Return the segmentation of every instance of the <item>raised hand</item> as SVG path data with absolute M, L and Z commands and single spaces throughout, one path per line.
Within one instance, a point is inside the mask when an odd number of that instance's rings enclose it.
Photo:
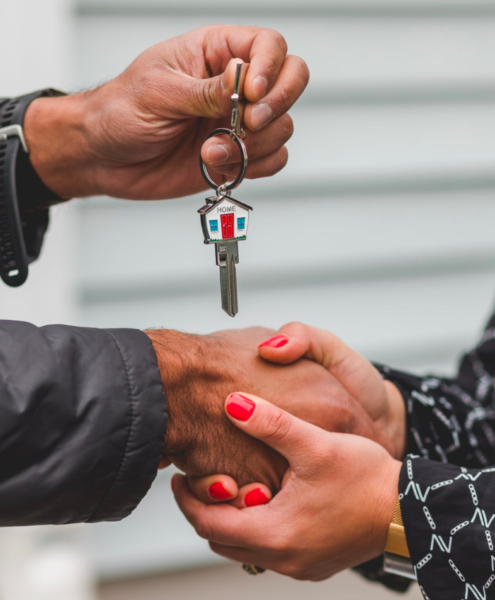
M 266 329 L 252 328 L 245 330 L 222 331 L 208 336 L 195 336 L 167 330 L 155 330 L 147 332 L 154 345 L 167 399 L 169 418 L 164 453 L 167 458 L 190 476 L 204 476 L 221 473 L 233 478 L 240 487 L 258 481 L 274 493 L 279 489 L 287 466 L 286 460 L 267 445 L 244 434 L 231 424 L 224 414 L 223 406 L 225 397 L 237 389 L 248 389 L 267 398 L 303 419 L 333 431 L 352 432 L 381 442 L 391 451 L 391 447 L 378 431 L 367 413 L 329 372 L 312 361 L 303 359 L 289 366 L 276 365 L 261 359 L 257 352 L 257 345 L 275 333 Z
M 279 364 L 291 364 L 303 357 L 313 361 L 324 367 L 366 411 L 380 431 L 394 446 L 394 456 L 401 460 L 405 456 L 406 438 L 406 419 L 404 401 L 401 394 L 394 384 L 383 379 L 379 372 L 370 362 L 347 346 L 344 342 L 330 332 L 295 322 L 283 326 L 276 335 L 263 342 L 259 347 L 259 353 L 265 360 Z
M 225 408 L 231 422 L 243 432 L 268 445 L 286 458 L 290 467 L 284 477 L 282 489 L 268 504 L 239 509 L 228 504 L 204 504 L 193 495 L 184 476 L 174 475 L 173 487 L 177 503 L 199 535 L 209 540 L 212 550 L 222 556 L 240 562 L 257 565 L 297 579 L 323 580 L 342 570 L 372 559 L 382 553 L 398 496 L 398 483 L 401 464 L 376 443 L 358 436 L 325 432 L 250 394 L 241 394 L 245 401 L 239 406 L 238 395 L 227 398 Z
M 288 156 L 285 146 L 293 131 L 292 119 L 286 113 L 303 92 L 309 80 L 308 68 L 302 59 L 288 55 L 284 38 L 277 31 L 252 27 L 216 25 L 204 27 L 155 45 L 144 52 L 118 77 L 93 90 L 61 98 L 45 98 L 34 101 L 26 113 L 25 131 L 31 150 L 31 160 L 40 177 L 49 188 L 65 198 L 104 194 L 127 199 L 160 199 L 180 197 L 207 189 L 197 164 L 200 150 L 206 163 L 220 173 L 219 184 L 237 173 L 239 159 L 229 138 L 212 138 L 201 148 L 206 135 L 218 127 L 230 127 L 230 98 L 234 85 L 236 61 L 246 62 L 241 88 L 245 99 L 243 121 L 248 133 L 246 140 L 250 161 L 247 177 L 255 178 L 272 175 L 285 166 Z

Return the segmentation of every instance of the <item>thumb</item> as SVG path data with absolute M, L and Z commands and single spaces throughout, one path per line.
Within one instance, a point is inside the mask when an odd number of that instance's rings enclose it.
M 385 393 L 382 377 L 377 370 L 369 361 L 346 345 L 343 341 L 330 332 L 300 323 L 295 322 L 284 325 L 276 336 L 267 340 L 260 345 L 258 349 L 260 356 L 266 360 L 280 364 L 290 364 L 302 357 L 312 360 L 327 369 L 347 390 L 355 399 L 382 397 Z
M 231 96 L 234 89 L 236 68 L 238 63 L 243 63 L 243 67 L 241 76 L 240 89 L 242 91 L 247 71 L 248 64 L 244 64 L 242 60 L 234 58 L 230 60 L 223 74 L 213 77 L 201 79 L 187 76 L 183 83 L 186 88 L 183 100 L 185 105 L 184 107 L 189 116 L 197 117 L 212 118 L 216 119 L 225 117 L 231 113 Z
M 286 458 L 292 468 L 311 462 L 311 457 L 318 448 L 325 443 L 329 434 L 321 429 L 298 418 L 278 407 L 262 399 L 250 394 L 240 393 L 233 393 L 226 399 L 225 408 L 227 415 L 234 425 L 249 435 L 263 442 L 278 452 Z

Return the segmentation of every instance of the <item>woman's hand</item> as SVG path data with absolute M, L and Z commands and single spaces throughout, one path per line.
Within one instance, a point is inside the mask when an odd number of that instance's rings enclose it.
M 206 163 L 220 174 L 219 183 L 236 177 L 240 160 L 235 145 L 226 136 L 213 138 L 203 145 L 205 137 L 217 127 L 230 127 L 231 103 L 237 61 L 245 62 L 241 84 L 244 99 L 243 122 L 248 134 L 245 142 L 249 156 L 248 177 L 257 178 L 273 175 L 285 166 L 288 156 L 285 146 L 293 131 L 292 121 L 287 112 L 305 89 L 309 78 L 308 68 L 302 59 L 287 54 L 287 46 L 283 36 L 274 30 L 252 27 L 217 25 L 204 27 L 158 44 L 145 51 L 119 76 L 94 90 L 60 98 L 42 98 L 33 102 L 26 113 L 25 131 L 31 150 L 31 160 L 40 177 L 49 188 L 64 198 L 104 194 L 129 199 L 160 199 L 181 197 L 207 189 L 198 165 L 200 150 Z
M 267 444 L 284 456 L 290 465 L 284 479 L 282 490 L 267 504 L 240 509 L 228 504 L 206 505 L 193 495 L 184 476 L 175 475 L 173 481 L 175 497 L 181 509 L 200 536 L 208 539 L 213 552 L 236 561 L 257 565 L 297 579 L 323 580 L 340 571 L 371 559 L 382 553 L 398 496 L 398 482 L 401 463 L 393 459 L 381 446 L 367 439 L 349 434 L 328 433 L 295 417 L 267 402 L 249 394 L 242 394 L 244 400 L 240 401 L 238 395 L 231 395 L 226 402 L 226 412 L 232 423 L 244 432 Z
M 279 364 L 291 364 L 303 357 L 315 361 L 329 371 L 351 396 L 361 404 L 385 438 L 393 443 L 395 459 L 403 460 L 406 450 L 406 415 L 403 397 L 395 385 L 383 379 L 379 372 L 370 362 L 350 348 L 336 336 L 329 332 L 299 323 L 289 323 L 281 328 L 276 336 L 268 339 L 259 346 L 259 355 L 267 361 Z

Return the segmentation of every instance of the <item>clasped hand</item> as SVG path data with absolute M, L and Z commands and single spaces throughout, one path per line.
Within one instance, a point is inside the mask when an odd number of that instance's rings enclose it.
M 201 536 L 209 540 L 214 552 L 234 560 L 251 563 L 300 579 L 324 579 L 343 569 L 361 563 L 382 553 L 398 494 L 398 478 L 405 445 L 405 412 L 402 397 L 394 386 L 384 380 L 373 366 L 330 333 L 298 324 L 289 324 L 259 347 L 259 357 L 251 356 L 254 366 L 272 369 L 252 379 L 250 387 L 275 402 L 276 406 L 250 393 L 238 392 L 230 394 L 225 404 L 225 421 L 234 426 L 229 444 L 223 445 L 220 427 L 214 452 L 225 453 L 215 458 L 220 465 L 227 464 L 229 469 L 217 469 L 218 475 L 199 476 L 182 465 L 188 477 L 174 476 L 175 494 L 180 507 Z M 249 364 L 246 336 L 238 346 L 244 350 L 244 368 Z M 243 447 L 248 453 L 241 458 L 240 439 L 259 445 Z M 266 330 L 247 330 L 252 342 Z M 238 332 L 216 334 L 235 337 Z M 235 431 L 243 436 L 235 441 Z

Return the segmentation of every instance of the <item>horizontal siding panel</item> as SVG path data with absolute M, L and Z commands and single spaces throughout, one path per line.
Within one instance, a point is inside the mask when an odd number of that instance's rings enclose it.
M 387 359 L 397 366 L 397 359 L 410 347 L 426 348 L 450 345 L 452 360 L 464 346 L 473 340 L 491 309 L 495 279 L 495 267 L 491 272 L 384 281 L 372 285 L 368 282 L 327 285 L 310 285 L 278 290 L 252 290 L 242 285 L 242 275 L 239 270 L 240 288 L 239 313 L 233 320 L 221 312 L 218 275 L 212 264 L 210 288 L 196 294 L 131 301 L 124 299 L 111 303 L 92 303 L 82 307 L 82 318 L 85 325 L 103 327 L 127 326 L 140 328 L 161 327 L 204 333 L 220 329 L 261 325 L 276 328 L 289 321 L 298 320 L 333 331 L 370 358 Z M 406 357 L 403 362 L 413 360 Z M 413 358 L 418 361 L 422 356 Z
M 328 200 L 322 197 L 287 201 L 264 198 L 253 202 L 241 187 L 236 195 L 254 206 L 247 241 L 239 243 L 240 263 L 238 270 L 240 281 L 254 282 L 260 277 L 266 287 L 296 285 L 298 274 L 307 282 L 311 282 L 312 273 L 316 279 L 368 278 L 367 271 L 382 279 L 390 269 L 394 276 L 430 269 L 467 271 L 478 266 L 484 269 L 495 263 L 495 238 L 493 231 L 495 204 L 492 191 L 357 197 Z M 90 290 L 93 296 L 116 293 L 139 293 L 139 288 L 176 289 L 199 289 L 217 277 L 213 247 L 204 246 L 197 210 L 203 202 L 198 198 L 152 203 L 109 202 L 100 205 L 95 199 L 78 206 L 79 248 L 79 279 L 83 292 Z
M 313 91 L 332 89 L 348 91 L 395 87 L 408 89 L 414 85 L 439 87 L 479 85 L 493 83 L 495 75 L 495 18 L 461 19 L 427 19 L 411 20 L 407 18 L 381 19 L 357 18 L 350 19 L 318 18 L 303 15 L 295 19 L 285 15 L 263 17 L 256 13 L 251 16 L 232 16 L 226 10 L 219 22 L 273 27 L 285 36 L 291 53 L 303 56 L 311 69 Z M 186 16 L 140 16 L 139 11 L 131 17 L 109 16 L 81 16 L 76 20 L 78 85 L 91 86 L 116 75 L 128 65 L 138 54 L 151 45 L 203 25 L 219 21 L 218 15 L 205 16 L 189 10 Z
M 283 12 L 293 14 L 306 14 L 310 11 L 322 14 L 348 15 L 352 16 L 356 14 L 377 15 L 451 15 L 490 14 L 494 8 L 494 0 L 472 0 L 468 3 L 458 0 L 371 0 L 367 1 L 359 0 L 349 0 L 345 2 L 341 0 L 308 0 L 303 6 L 296 0 L 253 0 L 247 5 L 242 3 L 234 4 L 229 0 L 216 0 L 205 5 L 201 0 L 185 0 L 179 4 L 170 0 L 143 0 L 139 3 L 134 0 L 79 0 L 76 5 L 78 13 L 124 12 L 132 10 L 157 11 L 164 13 L 184 12 L 194 10 L 212 13 L 234 11 L 238 14 Z

